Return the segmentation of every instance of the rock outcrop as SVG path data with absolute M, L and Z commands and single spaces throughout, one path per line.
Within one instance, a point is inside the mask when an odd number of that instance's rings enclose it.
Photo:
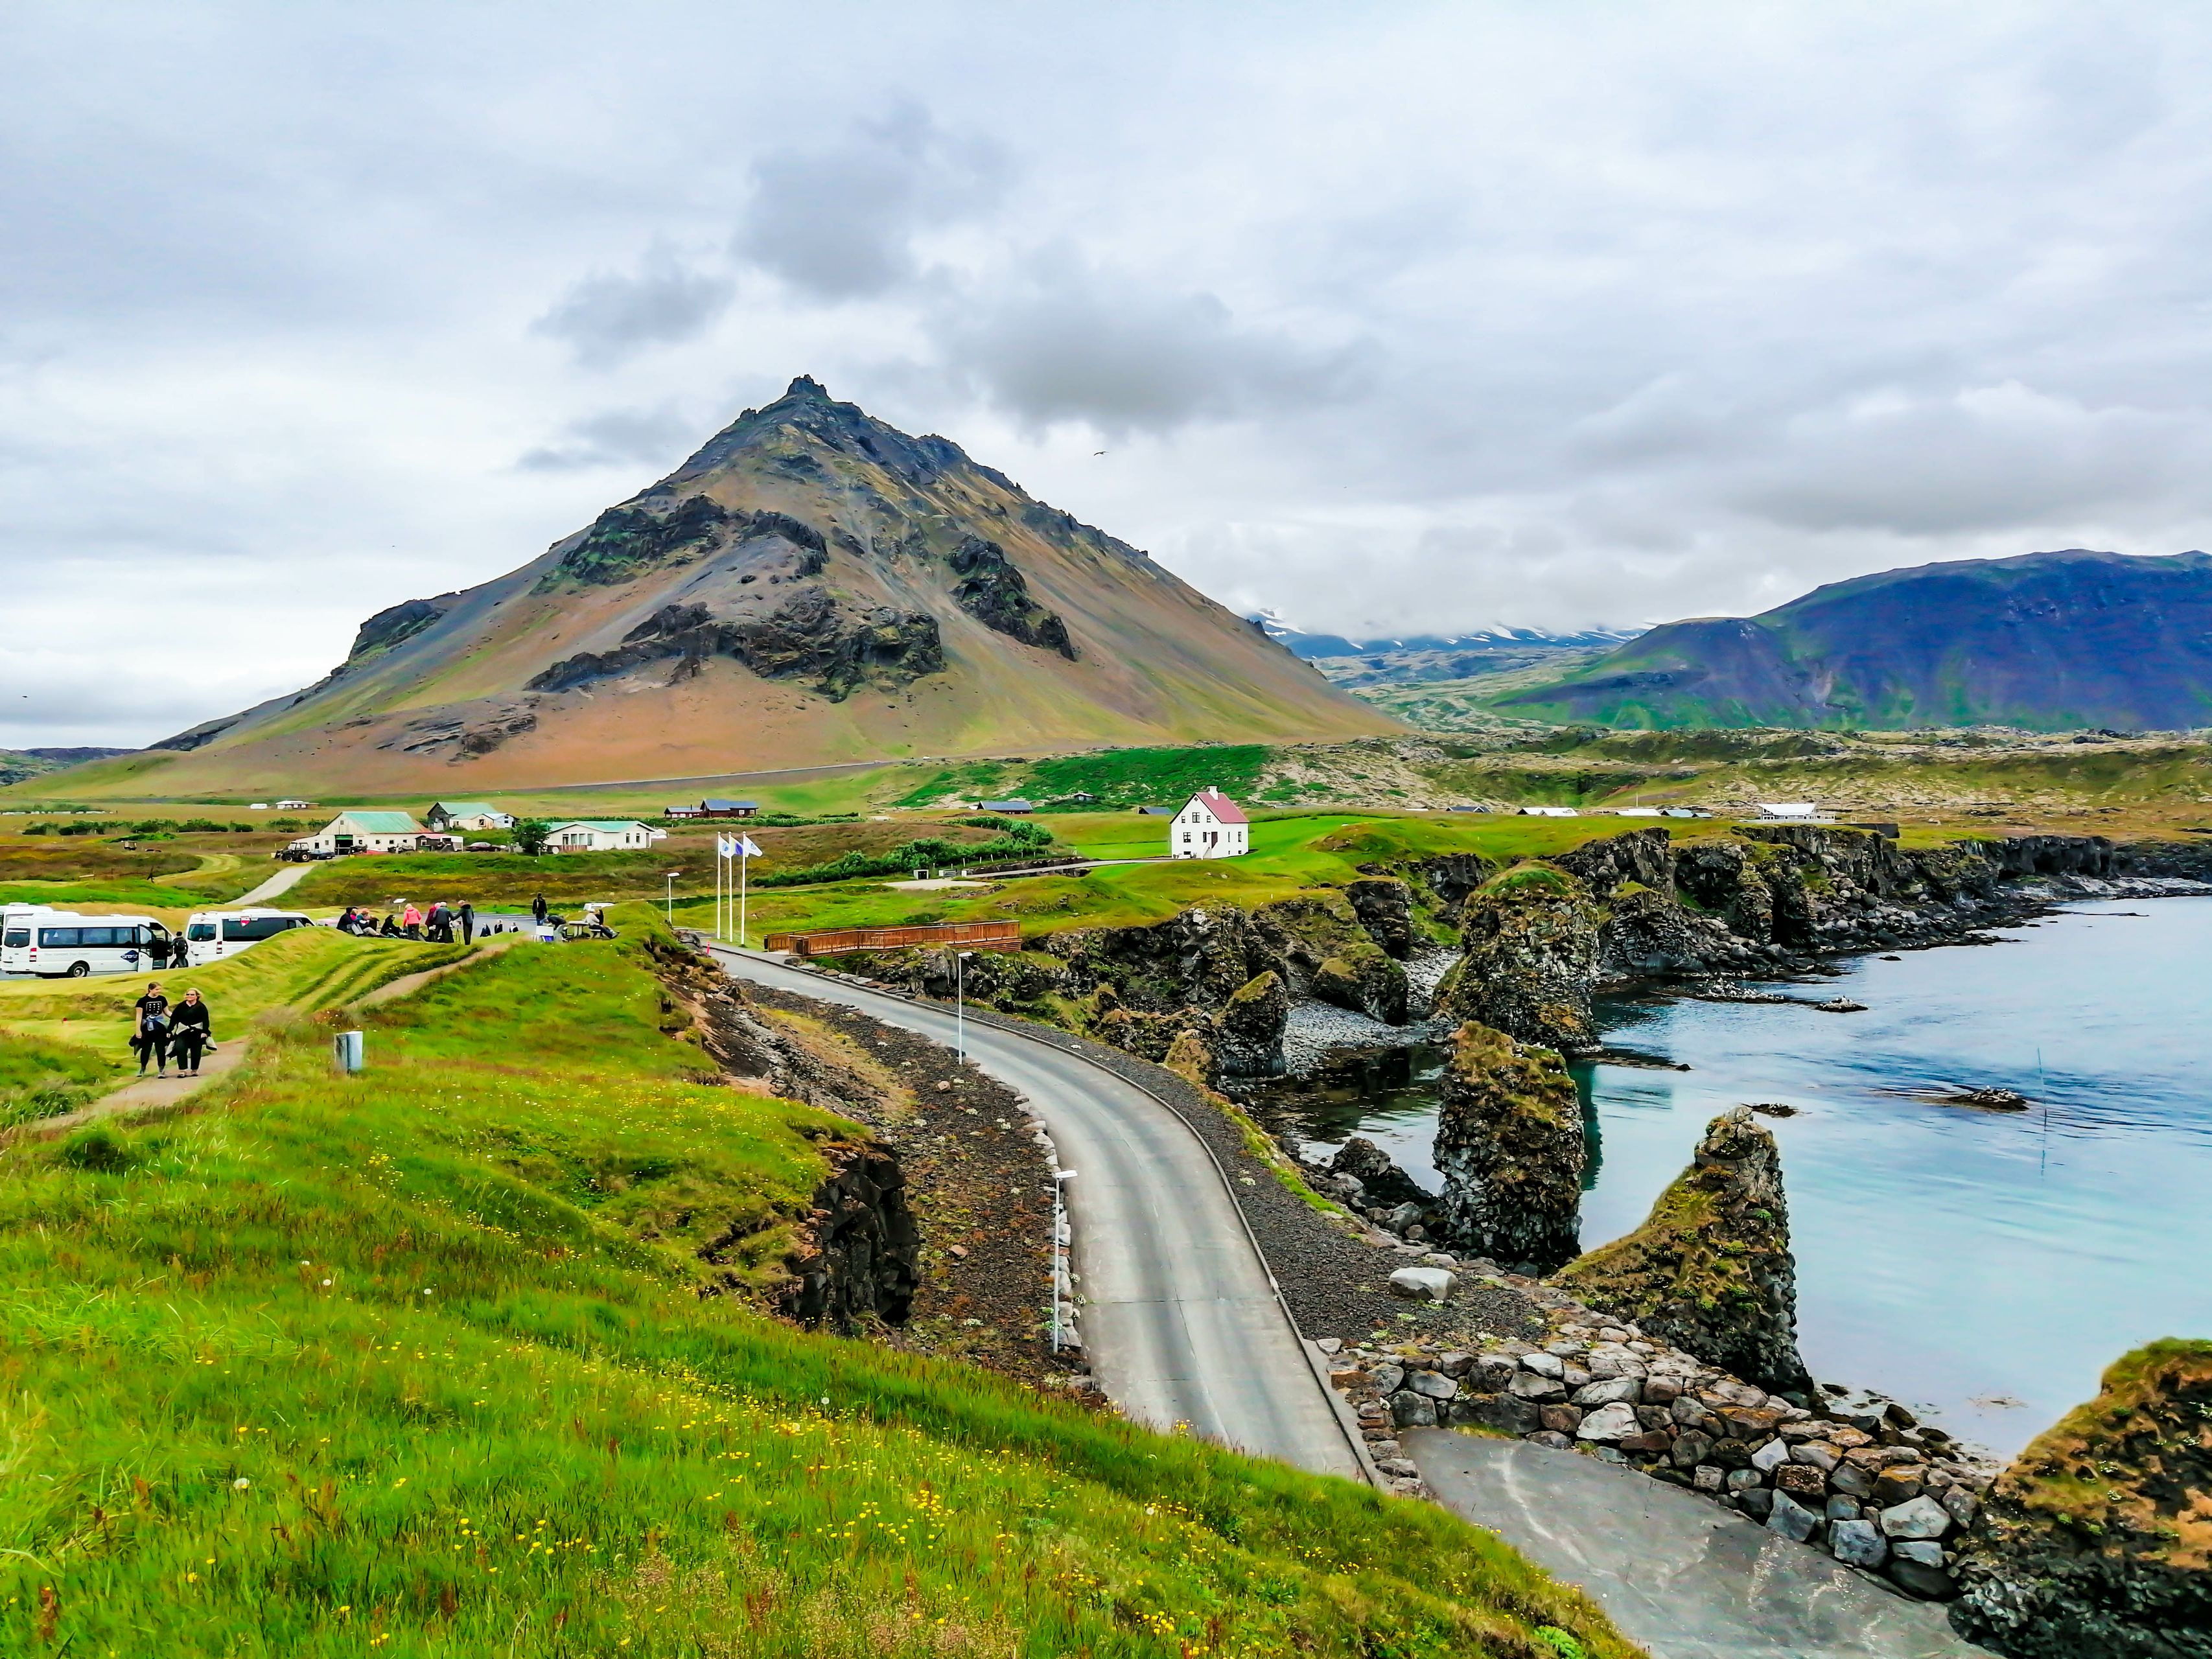
M 1387 877 L 1368 877 L 1349 883 L 1344 891 L 1357 917 L 1374 943 L 1392 957 L 1401 961 L 1413 954 L 1418 938 L 1414 923 L 1413 891 L 1404 881 Z
M 804 1229 L 804 1242 L 786 1261 L 791 1280 L 778 1301 L 780 1311 L 801 1322 L 848 1332 L 858 1323 L 872 1318 L 896 1325 L 907 1320 L 919 1281 L 920 1231 L 907 1199 L 904 1177 L 895 1153 L 878 1142 L 827 1148 L 834 1172 L 817 1190 Z
M 1951 1617 L 1962 1635 L 2013 1659 L 2199 1659 L 2212 1652 L 2212 1342 L 2166 1340 L 2130 1353 L 2106 1371 L 2100 1394 L 2037 1438 L 1990 1490 L 1980 1518 L 1959 1549 L 1954 1571 L 1964 1592 Z
M 1590 999 L 1597 981 L 1599 913 L 1577 878 L 1548 864 L 1529 863 L 1510 870 L 1468 898 L 1460 911 L 1465 955 L 1437 993 L 1436 1010 L 1439 1018 L 1480 1022 L 1517 1040 L 1571 1053 L 1593 1045 L 1596 1036 Z
M 1253 913 L 1253 925 L 1296 991 L 1386 1024 L 1400 1026 L 1407 1022 L 1408 990 L 1405 972 L 1367 931 L 1352 900 L 1343 891 L 1321 890 L 1260 907 Z
M 1280 975 L 1271 969 L 1261 972 L 1232 994 L 1214 1020 L 1210 1045 L 1222 1077 L 1260 1078 L 1277 1076 L 1284 1070 L 1284 1039 L 1290 1008 L 1289 994 Z
M 1455 1033 L 1441 1094 L 1434 1162 L 1444 1182 L 1441 1222 L 1454 1247 L 1504 1262 L 1548 1269 L 1571 1259 L 1577 1249 L 1578 1209 L 1588 1152 L 1578 1094 L 1557 1053 L 1518 1042 L 1500 1031 L 1471 1021 Z
M 1426 1212 L 1434 1202 L 1434 1196 L 1420 1187 L 1381 1148 L 1364 1137 L 1354 1135 L 1333 1155 L 1327 1167 L 1328 1174 L 1335 1177 L 1334 1190 L 1360 1208 L 1378 1206 L 1391 1208 L 1411 1203 Z M 1347 1179 L 1357 1186 L 1347 1188 L 1344 1183 Z
M 1795 1276 L 1778 1152 L 1771 1133 L 1740 1106 L 1713 1119 L 1689 1169 L 1662 1194 L 1638 1231 L 1578 1258 L 1556 1275 L 1556 1283 L 1596 1310 L 1637 1323 L 1646 1331 L 1773 1392 L 1809 1397 L 1813 1386 L 1796 1343 Z

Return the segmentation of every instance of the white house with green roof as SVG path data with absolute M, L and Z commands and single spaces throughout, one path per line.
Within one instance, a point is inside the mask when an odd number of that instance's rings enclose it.
M 547 846 L 556 854 L 646 849 L 667 836 L 665 831 L 634 820 L 610 821 L 571 821 L 553 825 L 550 831 Z
M 404 811 L 360 810 L 342 812 L 320 831 L 291 844 L 295 848 L 325 854 L 411 852 L 416 849 L 418 840 L 426 832 L 410 813 Z
M 503 830 L 514 828 L 515 817 L 482 802 L 434 802 L 424 816 L 424 823 L 434 832 Z

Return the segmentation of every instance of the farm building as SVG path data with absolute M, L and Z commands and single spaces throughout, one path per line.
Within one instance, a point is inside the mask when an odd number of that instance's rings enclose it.
M 666 806 L 663 816 L 672 818 L 688 819 L 748 818 L 757 815 L 758 805 L 755 801 L 707 799 L 693 804 Z
M 998 801 L 978 801 L 976 805 L 978 811 L 1002 814 L 1019 815 L 1030 814 L 1034 810 L 1033 804 L 1026 799 L 1015 799 Z
M 643 849 L 666 837 L 666 831 L 632 820 L 617 821 L 573 821 L 554 825 L 550 831 L 547 846 L 557 854 Z
M 425 823 L 430 830 L 441 832 L 457 830 L 485 831 L 512 829 L 515 822 L 514 817 L 481 802 L 441 802 L 433 804 L 425 815 Z
M 1209 787 L 1191 797 L 1176 815 L 1170 825 L 1170 852 L 1176 858 L 1217 858 L 1239 856 L 1249 850 L 1249 818 L 1243 810 L 1217 789 Z
M 416 851 L 427 831 L 405 811 L 362 811 L 342 812 L 319 832 L 292 843 L 294 848 L 321 854 L 343 854 L 365 851 L 381 854 Z

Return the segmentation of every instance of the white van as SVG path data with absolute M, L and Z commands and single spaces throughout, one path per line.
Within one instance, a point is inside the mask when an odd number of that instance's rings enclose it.
M 163 923 L 145 915 L 88 915 L 58 910 L 46 910 L 21 917 L 10 911 L 0 939 L 6 945 L 6 963 L 22 964 L 9 970 L 31 973 L 42 977 L 82 977 L 96 974 L 123 974 L 150 969 L 169 951 L 170 936 Z M 20 933 L 24 943 L 13 943 Z
M 33 929 L 36 917 L 55 914 L 55 907 L 18 903 L 0 906 L 0 975 L 29 974 L 29 953 L 33 942 Z
M 188 967 L 198 968 L 216 962 L 293 928 L 313 925 L 311 918 L 304 914 L 255 908 L 234 912 L 196 913 L 189 917 L 185 932 Z

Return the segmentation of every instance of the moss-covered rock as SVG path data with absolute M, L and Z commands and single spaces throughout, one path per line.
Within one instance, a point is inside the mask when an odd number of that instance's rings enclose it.
M 1210 1044 L 1220 1075 L 1240 1077 L 1270 1077 L 1280 1074 L 1285 1066 L 1283 1046 L 1290 1006 L 1289 992 L 1280 975 L 1271 969 L 1259 974 L 1233 994 L 1215 1020 Z
M 1965 1592 L 1951 1614 L 1961 1634 L 2014 1659 L 2201 1659 L 2212 1653 L 2212 1341 L 2168 1340 L 2130 1353 L 2106 1370 L 2100 1394 L 2036 1439 L 1992 1487 L 1954 1568 Z
M 1558 1053 L 1523 1044 L 1492 1028 L 1471 1021 L 1455 1033 L 1442 1092 L 1433 1161 L 1445 1184 L 1441 1206 L 1443 1228 L 1455 1246 L 1510 1266 L 1531 1264 L 1540 1272 L 1570 1259 L 1577 1249 L 1578 1207 L 1588 1152 L 1579 1097 Z
M 1162 1062 L 1165 1068 L 1175 1073 L 1201 1089 L 1211 1089 L 1219 1075 L 1215 1056 L 1202 1036 L 1196 1030 L 1187 1029 L 1178 1033 L 1168 1048 Z
M 1591 1046 L 1596 1035 L 1590 1002 L 1599 968 L 1599 913 L 1577 878 L 1547 863 L 1525 863 L 1504 872 L 1466 901 L 1460 915 L 1466 954 L 1437 993 L 1437 1016 L 1488 1025 L 1518 1040 L 1570 1052 Z
M 1280 963 L 1293 990 L 1394 1025 L 1406 1023 L 1408 989 L 1403 970 L 1375 943 L 1344 891 L 1322 890 L 1261 906 L 1252 914 L 1252 926 Z
M 1579 1258 L 1554 1276 L 1556 1284 L 1592 1307 L 1638 1324 L 1650 1334 L 1771 1391 L 1804 1394 L 1812 1385 L 1796 1343 L 1795 1275 L 1778 1152 L 1771 1133 L 1740 1106 L 1713 1119 L 1689 1169 L 1664 1191 L 1638 1230 Z
M 1393 957 L 1401 959 L 1411 955 L 1417 941 L 1413 890 L 1403 881 L 1392 877 L 1368 877 L 1348 884 L 1345 891 L 1357 917 L 1375 944 Z

